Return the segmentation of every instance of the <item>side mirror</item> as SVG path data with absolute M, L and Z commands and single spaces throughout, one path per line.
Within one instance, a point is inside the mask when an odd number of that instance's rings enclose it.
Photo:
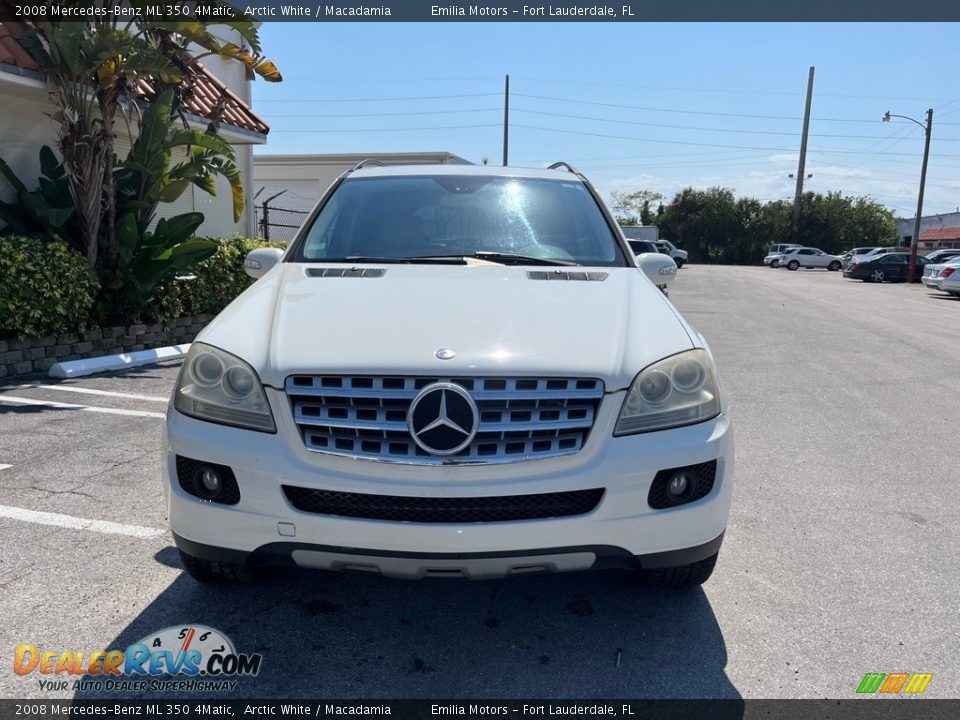
M 278 248 L 259 248 L 250 252 L 246 257 L 244 261 L 244 269 L 247 274 L 254 278 L 259 278 L 263 276 L 279 262 L 283 255 L 283 251 Z
M 677 265 L 671 257 L 660 253 L 643 253 L 637 256 L 637 264 L 651 282 L 666 293 L 668 287 L 676 277 L 677 271 Z

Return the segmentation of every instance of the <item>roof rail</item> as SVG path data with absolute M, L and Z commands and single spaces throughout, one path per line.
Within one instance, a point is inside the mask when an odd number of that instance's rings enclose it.
M 352 172 L 363 168 L 369 166 L 374 166 L 387 167 L 388 163 L 378 159 L 374 158 L 369 158 L 361 161 L 351 168 L 348 172 Z
M 548 169 L 554 170 L 565 169 L 569 172 L 581 177 L 582 177 L 582 173 L 581 173 L 568 163 L 563 161 L 558 161 L 548 166 L 547 170 Z

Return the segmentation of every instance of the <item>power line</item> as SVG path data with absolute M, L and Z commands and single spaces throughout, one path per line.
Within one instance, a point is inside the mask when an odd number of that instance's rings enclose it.
M 772 131 L 731 128 L 722 128 L 678 125 L 667 123 L 653 123 L 642 121 L 638 121 L 614 119 L 592 116 L 587 116 L 514 108 L 515 112 L 545 116 L 605 122 L 619 124 L 666 128 L 680 130 L 688 130 L 745 134 L 773 135 L 798 137 L 801 133 L 786 131 Z M 841 134 L 829 134 L 811 133 L 809 137 L 834 138 L 872 139 L 878 139 L 875 135 Z M 938 138 L 938 140 L 960 142 L 960 138 Z
M 479 97 L 500 97 L 502 93 L 474 93 L 468 94 L 421 96 L 346 98 L 303 99 L 273 98 L 263 98 L 256 101 L 258 105 L 264 103 L 304 103 L 367 102 L 414 101 L 472 98 Z
M 402 77 L 377 77 L 355 78 L 342 77 L 332 78 L 283 78 L 283 83 L 322 83 L 385 82 L 393 83 L 402 82 L 464 82 L 502 80 L 502 76 L 488 76 L 486 77 L 442 77 L 424 78 Z
M 521 124 L 513 124 L 513 127 L 548 132 L 552 132 L 615 139 L 663 144 L 709 147 L 734 148 L 749 150 L 762 150 L 780 152 L 797 152 L 796 148 L 790 148 L 759 146 L 748 146 L 711 143 L 703 143 L 688 141 L 664 140 L 631 136 L 624 136 L 554 128 Z M 821 149 L 816 152 L 823 153 L 847 155 L 857 154 L 863 150 L 833 150 Z M 940 158 L 960 158 L 960 155 L 941 155 Z M 888 153 L 894 155 L 912 156 L 912 153 Z
M 447 130 L 451 129 L 498 128 L 502 125 L 498 123 L 492 124 L 455 125 L 445 126 L 416 127 L 404 128 L 375 128 L 353 129 L 311 129 L 289 130 L 271 130 L 272 133 L 351 133 L 374 132 L 394 132 L 417 131 Z
M 422 116 L 448 114 L 473 113 L 478 112 L 501 111 L 502 107 L 480 108 L 449 110 L 415 111 L 389 112 L 379 113 L 349 113 L 325 114 L 303 113 L 281 114 L 269 114 L 269 119 L 278 118 L 367 118 L 410 116 Z
M 625 83 L 614 83 L 590 81 L 559 80 L 555 79 L 520 77 L 516 79 L 534 82 L 540 82 L 554 84 L 581 85 L 603 87 L 626 87 L 640 89 L 708 93 L 761 95 L 804 96 L 803 92 L 775 90 L 760 90 L 680 87 L 673 86 L 648 85 Z M 867 95 L 817 92 L 817 97 L 831 97 L 865 99 L 902 100 L 928 102 L 944 102 L 943 98 L 928 98 Z

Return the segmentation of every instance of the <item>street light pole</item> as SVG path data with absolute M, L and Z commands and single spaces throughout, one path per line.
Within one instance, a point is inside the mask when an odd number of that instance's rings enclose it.
M 931 108 L 927 111 L 925 124 L 907 116 L 892 114 L 888 111 L 881 120 L 888 123 L 891 117 L 897 117 L 909 120 L 924 128 L 925 134 L 925 142 L 919 189 L 917 209 L 911 245 L 911 249 L 908 273 L 908 283 L 914 282 L 916 277 L 916 264 L 921 222 L 925 184 L 928 161 L 933 119 L 933 109 Z

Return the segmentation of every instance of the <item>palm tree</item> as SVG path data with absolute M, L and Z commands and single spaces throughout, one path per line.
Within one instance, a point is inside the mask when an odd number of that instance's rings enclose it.
M 212 34 L 204 23 L 196 21 L 142 21 L 136 24 L 114 20 L 95 20 L 83 22 L 58 23 L 35 21 L 23 23 L 28 31 L 17 39 L 45 71 L 57 110 L 52 116 L 59 126 L 59 144 L 83 234 L 82 241 L 91 270 L 98 268 L 101 234 L 108 253 L 116 248 L 116 198 L 114 145 L 116 120 L 127 108 L 134 109 L 145 85 L 159 95 L 165 88 L 176 88 L 178 101 L 190 93 L 193 79 L 199 75 L 199 60 L 212 54 L 242 63 L 254 73 L 273 83 L 282 79 L 274 63 L 262 56 L 256 25 L 247 21 L 233 20 L 217 21 L 240 34 L 244 45 L 225 41 Z M 209 130 L 215 132 L 218 120 L 214 117 Z M 189 48 L 197 47 L 202 51 L 196 57 Z M 239 183 L 233 183 L 235 205 Z M 0 0 L 0 7 L 8 7 L 10 0 Z M 239 198 L 242 207 L 242 189 Z

